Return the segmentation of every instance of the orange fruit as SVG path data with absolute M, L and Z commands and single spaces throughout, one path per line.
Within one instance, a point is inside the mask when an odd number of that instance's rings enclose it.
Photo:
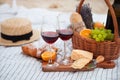
M 42 60 L 47 61 L 50 59 L 50 55 L 51 56 L 53 61 L 54 60 L 56 59 L 56 52 L 54 52 L 46 51 L 42 53 L 41 56 Z
M 93 25 L 94 28 L 103 29 L 105 27 L 103 23 L 99 22 L 95 22 Z
M 80 31 L 80 34 L 81 36 L 89 38 L 90 37 L 91 29 L 84 29 Z

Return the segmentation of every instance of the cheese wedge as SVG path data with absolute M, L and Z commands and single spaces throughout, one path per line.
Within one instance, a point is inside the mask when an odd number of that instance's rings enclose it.
M 83 50 L 74 49 L 71 54 L 71 59 L 73 60 L 77 60 L 81 58 L 86 58 L 90 60 L 94 59 L 93 58 L 93 53 Z
M 77 69 L 83 69 L 81 68 L 85 67 L 85 65 L 89 63 L 91 60 L 86 58 L 81 58 L 73 62 L 73 64 L 71 66 L 72 68 Z

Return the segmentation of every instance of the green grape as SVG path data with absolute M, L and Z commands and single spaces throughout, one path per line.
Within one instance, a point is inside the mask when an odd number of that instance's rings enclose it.
M 104 41 L 104 38 L 101 38 L 101 41 Z
M 115 40 L 114 39 L 114 34 L 111 34 L 111 41 Z
M 102 38 L 103 37 L 102 34 L 98 34 L 98 38 Z
M 104 28 L 101 28 L 100 31 L 104 31 Z
M 97 41 L 98 42 L 108 40 L 112 41 L 114 39 L 114 35 L 111 31 L 110 29 L 100 29 L 96 28 L 92 30 L 91 34 L 91 38 Z
M 102 34 L 104 34 L 107 33 L 103 30 L 99 32 Z
M 92 35 L 95 34 L 95 30 L 91 30 L 91 33 Z
M 95 38 L 96 41 L 99 42 L 100 42 L 100 39 L 99 38 Z
M 96 34 L 100 34 L 100 30 L 99 29 L 95 29 L 96 33 Z
M 112 41 L 114 38 L 114 34 L 110 33 L 108 34 L 107 35 L 106 40 L 108 40 Z
M 103 38 L 106 38 L 107 36 L 106 32 L 104 35 L 103 33 Z
M 94 30 L 93 29 L 91 33 L 94 34 L 98 34 L 98 31 Z
M 92 38 L 94 39 L 98 37 L 95 33 Z
M 107 33 L 110 33 L 113 32 L 109 29 L 108 28 Z
M 104 39 L 109 40 L 111 35 L 112 34 L 107 34 L 106 38 Z

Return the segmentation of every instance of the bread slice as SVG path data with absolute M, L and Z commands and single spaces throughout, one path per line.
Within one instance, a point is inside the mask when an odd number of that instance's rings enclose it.
M 71 14 L 70 21 L 72 24 L 78 23 L 83 21 L 81 15 L 79 13 L 75 12 L 74 12 Z

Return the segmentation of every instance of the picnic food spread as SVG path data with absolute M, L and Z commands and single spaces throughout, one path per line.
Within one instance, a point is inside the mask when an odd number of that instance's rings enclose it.
M 80 70 L 81 71 L 92 70 L 94 69 L 89 66 L 90 65 L 94 63 L 91 63 L 91 62 L 93 58 L 93 53 L 87 51 L 75 49 L 73 49 L 71 54 L 70 59 L 71 63 L 68 65 L 61 65 L 57 67 L 56 66 L 54 70 L 52 68 L 48 68 L 47 69 L 46 64 L 50 57 L 51 52 L 52 53 L 52 59 L 54 62 L 57 58 L 57 48 L 53 47 L 53 50 L 56 52 L 52 52 L 46 50 L 45 47 L 37 49 L 33 44 L 29 44 L 25 45 L 21 47 L 23 54 L 29 55 L 30 56 L 36 58 L 42 59 L 43 65 L 43 71 L 74 71 Z M 96 58 L 96 63 L 102 63 L 104 61 L 104 57 L 102 56 L 98 56 L 97 60 Z M 99 67 L 103 68 L 105 67 L 100 65 Z M 96 64 L 93 65 L 93 66 L 94 67 Z
M 83 5 L 85 6 L 82 6 L 81 12 L 73 12 L 70 17 L 71 26 L 69 27 L 73 30 L 70 31 L 73 31 L 72 40 L 73 49 L 72 49 L 69 57 L 65 59 L 68 59 L 69 64 L 65 65 L 64 64 L 60 64 L 53 69 L 53 68 L 47 68 L 47 64 L 51 59 L 51 62 L 57 61 L 58 49 L 59 48 L 53 47 L 52 46 L 52 51 L 48 51 L 45 47 L 39 48 L 36 47 L 32 44 L 23 45 L 21 48 L 23 53 L 23 54 L 28 55 L 32 57 L 42 59 L 42 67 L 43 71 L 77 71 L 77 70 L 84 71 L 92 70 L 97 67 L 102 68 L 106 68 L 104 69 L 110 68 L 114 68 L 115 66 L 115 65 L 114 61 L 111 60 L 119 58 L 117 53 L 119 49 L 117 48 L 120 47 L 116 42 L 115 44 L 116 34 L 112 33 L 113 32 L 109 29 L 106 29 L 105 25 L 101 22 L 95 21 L 97 22 L 93 22 L 92 18 L 92 14 L 89 6 L 87 5 Z M 33 30 L 32 29 L 31 23 L 28 19 L 20 18 L 13 18 L 6 20 L 3 23 L 2 21 L 1 27 L 2 31 L 1 32 L 1 36 L 3 39 L 10 40 L 10 41 L 15 43 L 15 42 L 23 40 L 28 40 L 34 35 L 35 35 Z M 110 52 L 116 52 L 115 54 L 113 53 L 113 54 Z M 85 15 L 88 14 L 89 17 L 87 17 L 87 15 Z M 88 10 L 88 13 L 85 11 Z M 111 48 L 112 49 L 107 49 L 107 48 Z M 90 66 L 91 64 L 92 66 L 92 67 Z M 114 51 L 109 51 L 112 50 Z M 82 13 L 86 13 L 84 14 Z M 115 46 L 115 50 L 114 48 Z
M 48 54 L 52 53 L 51 58 L 52 56 L 52 60 L 56 60 L 57 59 L 56 55 L 58 54 L 47 51 L 43 52 L 41 56 L 42 56 L 42 61 L 43 59 L 42 66 L 43 71 L 73 71 L 82 70 L 80 71 L 90 70 L 96 68 L 96 67 L 108 69 L 106 68 L 114 68 L 115 66 L 115 65 L 114 61 L 111 61 L 112 57 L 111 59 L 105 55 L 98 49 L 94 49 L 95 46 L 97 47 L 96 44 L 93 46 L 90 46 L 91 43 L 87 44 L 88 43 L 84 42 L 85 41 L 90 40 L 94 41 L 92 43 L 99 43 L 101 44 L 103 42 L 113 42 L 114 40 L 114 35 L 111 31 L 111 30 L 105 28 L 105 25 L 103 23 L 96 21 L 97 22 L 92 22 L 92 18 L 91 21 L 89 23 L 90 27 L 86 26 L 86 24 L 84 23 L 86 20 L 83 21 L 83 15 L 85 19 L 85 17 L 82 13 L 82 15 L 77 13 L 78 12 L 74 12 L 71 14 L 70 21 L 72 26 L 69 27 L 74 31 L 73 38 L 72 39 L 73 43 L 72 41 L 73 45 L 73 49 L 74 48 L 70 54 L 71 54 L 69 58 L 70 63 L 67 65 L 60 64 L 57 66 L 53 68 L 55 69 L 51 68 L 47 68 L 47 60 L 48 62 L 50 55 Z M 76 39 L 77 45 L 76 44 L 74 45 L 74 38 L 79 38 L 77 39 L 81 38 L 80 40 L 82 41 L 77 41 Z M 80 42 L 85 44 L 87 45 L 78 44 L 78 42 L 80 43 Z M 98 53 L 94 52 L 94 50 L 98 50 L 99 51 Z M 82 49 L 78 48 L 77 48 L 78 47 L 82 47 Z M 89 67 L 89 65 L 92 65 L 92 67 Z M 75 36 L 74 35 L 78 34 L 79 35 Z M 92 49 L 93 47 L 93 51 L 91 51 Z M 87 47 L 89 46 L 90 48 Z M 85 7 L 86 9 L 86 6 Z M 89 14 L 90 16 L 90 13 Z M 91 24 L 93 25 L 90 25 Z M 104 44 L 105 46 L 105 43 Z M 76 46 L 78 46 L 76 47 L 75 46 Z M 100 52 L 102 53 L 99 53 Z M 115 57 L 116 59 L 116 56 Z M 93 61 L 94 60 L 96 61 Z

